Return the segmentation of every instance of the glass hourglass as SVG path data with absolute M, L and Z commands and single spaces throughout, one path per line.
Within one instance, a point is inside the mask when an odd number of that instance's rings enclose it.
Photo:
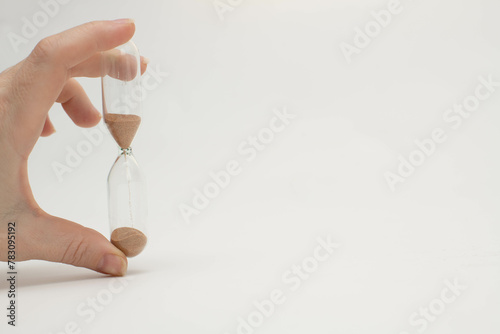
M 128 257 L 133 257 L 142 252 L 147 242 L 146 221 L 147 217 L 146 184 L 137 162 L 132 153 L 131 145 L 141 122 L 141 104 L 142 96 L 140 55 L 134 43 L 130 41 L 113 50 L 102 53 L 101 58 L 103 114 L 105 122 L 110 133 L 120 148 L 120 153 L 109 174 L 107 182 L 108 186 L 108 200 L 109 220 L 111 231 L 111 242 Z

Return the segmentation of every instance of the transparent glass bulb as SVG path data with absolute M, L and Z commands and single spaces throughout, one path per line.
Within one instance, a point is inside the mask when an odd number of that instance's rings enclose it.
M 131 41 L 113 50 L 102 53 L 101 61 L 102 77 L 102 94 L 104 119 L 112 135 L 119 146 L 124 149 L 130 147 L 141 122 L 141 109 L 142 93 L 141 78 L 140 55 L 135 45 Z
M 132 257 L 138 255 L 144 248 L 147 242 L 146 224 L 147 216 L 146 185 L 138 164 L 132 153 L 131 145 L 141 122 L 141 104 L 142 96 L 140 55 L 135 45 L 131 41 L 113 50 L 102 53 L 102 92 L 104 121 L 120 149 L 120 155 L 116 160 L 108 176 L 108 200 L 109 220 L 111 232 L 111 242 L 127 256 Z

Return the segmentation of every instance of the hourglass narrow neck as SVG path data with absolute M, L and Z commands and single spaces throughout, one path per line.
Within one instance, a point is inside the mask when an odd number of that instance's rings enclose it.
M 132 148 L 130 147 L 126 148 L 120 148 L 120 155 L 132 156 Z

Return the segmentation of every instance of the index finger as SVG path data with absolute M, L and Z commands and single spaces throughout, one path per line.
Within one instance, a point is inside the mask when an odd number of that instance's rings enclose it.
M 29 106 L 23 106 L 25 110 L 48 110 L 59 95 L 69 77 L 68 72 L 70 68 L 90 58 L 97 52 L 109 50 L 130 40 L 136 30 L 133 20 L 127 19 L 112 21 L 100 21 L 90 22 L 46 38 L 40 41 L 21 67 L 14 80 L 13 87 L 18 89 L 16 96 L 20 97 L 22 101 L 33 100 L 40 105 L 36 108 L 29 108 Z
M 27 131 L 32 133 L 41 132 L 47 112 L 56 100 L 69 77 L 69 72 L 71 68 L 93 56 L 98 52 L 112 49 L 126 42 L 131 39 L 135 31 L 134 21 L 130 19 L 122 19 L 113 21 L 98 21 L 85 24 L 46 38 L 39 42 L 33 51 L 20 67 L 12 80 L 11 93 L 15 123 L 24 127 Z
M 113 21 L 96 21 L 84 24 L 55 35 L 49 37 L 41 41 L 34 50 L 30 56 L 34 61 L 44 63 L 53 67 L 58 67 L 63 66 L 67 69 L 75 66 L 94 55 L 97 52 L 109 50 L 126 42 L 131 39 L 135 31 L 134 21 L 131 19 L 121 19 Z

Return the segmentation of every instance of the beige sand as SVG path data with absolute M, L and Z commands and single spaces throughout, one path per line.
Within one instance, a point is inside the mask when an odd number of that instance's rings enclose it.
M 125 227 L 121 227 L 116 229 L 112 232 L 111 239 L 112 244 L 122 251 L 127 257 L 134 257 L 141 253 L 145 247 L 147 242 L 147 238 L 145 234 L 138 230 L 134 228 Z
M 141 122 L 141 117 L 136 115 L 128 114 L 121 114 L 107 113 L 104 118 L 110 132 L 119 146 L 124 149 L 129 148 L 135 136 Z

